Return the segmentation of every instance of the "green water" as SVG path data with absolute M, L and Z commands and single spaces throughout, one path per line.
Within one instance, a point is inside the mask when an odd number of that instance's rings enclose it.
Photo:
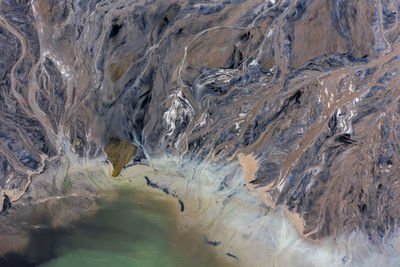
M 229 266 L 215 256 L 215 248 L 205 244 L 204 237 L 196 233 L 179 233 L 176 228 L 176 217 L 174 213 L 178 207 L 160 198 L 149 198 L 148 193 L 135 192 L 129 189 L 121 189 L 118 196 L 113 200 L 99 200 L 99 210 L 91 216 L 85 216 L 78 221 L 63 229 L 42 229 L 32 233 L 28 256 L 35 265 L 50 267 L 75 266 L 138 266 L 142 267 L 153 266 Z

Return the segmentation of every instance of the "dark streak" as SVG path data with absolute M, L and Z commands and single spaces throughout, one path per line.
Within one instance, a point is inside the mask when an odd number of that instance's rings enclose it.
M 297 90 L 294 95 L 290 96 L 285 102 L 279 111 L 274 114 L 272 118 L 267 121 L 263 126 L 263 128 L 264 128 L 273 121 L 279 117 L 288 107 L 294 100 L 296 104 L 300 104 L 300 99 L 302 95 L 302 91 L 301 90 Z
M 144 176 L 145 181 L 146 179 L 146 184 L 151 187 L 156 189 L 160 189 L 160 187 L 156 184 L 150 181 L 150 179 L 146 176 Z
M 166 194 L 167 194 L 168 196 L 169 192 L 168 188 L 162 187 L 161 187 L 155 183 L 151 182 L 149 178 L 146 176 L 144 176 L 145 181 L 146 179 L 146 184 L 151 187 L 157 189 L 161 190 Z
M 335 141 L 340 142 L 344 144 L 348 145 L 356 143 L 356 141 L 351 139 L 350 136 L 350 134 L 343 134 L 335 138 Z
M 183 212 L 184 210 L 184 204 L 182 200 L 178 198 L 178 201 L 180 205 L 180 211 Z
M 7 213 L 7 209 L 11 208 L 11 202 L 8 196 L 8 194 L 7 196 L 4 192 L 4 197 L 2 209 L 2 215 L 8 214 Z
M 159 186 L 158 184 L 154 183 L 146 176 L 144 176 L 144 178 L 146 181 L 147 186 L 149 186 L 155 189 L 161 190 L 167 195 L 169 195 L 170 194 L 170 190 L 169 192 L 168 188 Z M 184 204 L 182 200 L 180 199 L 176 193 L 171 193 L 172 196 L 177 199 L 180 206 L 180 211 L 183 212 L 184 210 Z
M 221 242 L 219 241 L 212 241 L 207 238 L 207 236 L 204 236 L 204 239 L 207 244 L 213 246 L 217 246 L 221 244 Z
M 262 183 L 265 179 L 261 178 L 262 179 L 256 179 L 249 182 L 249 183 L 254 184 L 258 184 Z
M 119 32 L 122 27 L 122 25 L 114 24 L 112 27 L 112 28 L 110 32 L 109 37 L 110 39 L 115 37 L 117 36 Z
M 228 252 L 227 251 L 226 255 L 233 258 L 237 260 L 238 260 L 240 259 L 236 256 Z

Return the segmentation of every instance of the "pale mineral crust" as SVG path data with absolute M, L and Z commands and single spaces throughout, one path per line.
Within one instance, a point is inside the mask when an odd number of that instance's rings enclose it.
M 104 148 L 113 136 L 137 146 L 139 154 L 149 159 L 165 155 L 176 155 L 200 161 L 211 161 L 221 164 L 238 160 L 242 164 L 249 189 L 257 190 L 268 206 L 284 208 L 298 224 L 303 235 L 312 239 L 321 239 L 355 231 L 364 232 L 372 240 L 379 240 L 391 234 L 400 222 L 399 148 L 400 116 L 399 88 L 400 46 L 399 2 L 386 0 L 312 1 L 259 0 L 167 1 L 122 0 L 110 1 L 91 0 L 29 1 L 0 0 L 0 186 L 3 217 L 24 195 L 29 196 L 40 187 L 40 183 L 32 184 L 32 179 L 46 179 L 46 168 L 55 164 L 67 151 L 81 158 L 104 157 Z

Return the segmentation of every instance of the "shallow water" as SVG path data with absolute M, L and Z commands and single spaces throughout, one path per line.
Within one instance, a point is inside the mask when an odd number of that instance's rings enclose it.
M 98 201 L 99 208 L 95 214 L 84 217 L 63 229 L 40 228 L 31 232 L 31 240 L 23 255 L 10 254 L 4 257 L 0 261 L 8 266 L 138 266 L 142 267 L 151 266 L 228 266 L 228 264 L 222 261 L 214 254 L 213 247 L 206 245 L 202 236 L 195 233 L 183 233 L 177 229 L 174 213 L 177 208 L 161 196 L 151 195 L 127 187 L 118 189 L 118 195 L 110 199 L 102 199 Z

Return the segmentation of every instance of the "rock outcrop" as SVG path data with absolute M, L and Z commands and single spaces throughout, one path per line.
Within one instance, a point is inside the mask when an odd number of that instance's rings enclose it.
M 356 231 L 364 232 L 373 242 L 387 237 L 400 225 L 399 148 L 400 115 L 399 88 L 400 44 L 399 3 L 392 1 L 353 0 L 349 1 L 266 1 L 262 0 L 168 1 L 121 0 L 111 1 L 81 0 L 46 1 L 42 0 L 23 1 L 1 0 L 0 5 L 0 193 L 3 213 L 24 195 L 33 195 L 32 179 L 45 179 L 46 169 L 56 163 L 67 151 L 81 158 L 102 158 L 106 145 L 115 143 L 115 138 L 126 148 L 125 155 L 114 155 L 112 161 L 119 161 L 116 176 L 138 149 L 138 155 L 149 160 L 165 155 L 181 156 L 196 161 L 210 161 L 220 164 L 240 160 L 249 190 L 256 190 L 269 207 L 284 207 L 305 237 L 316 240 Z

